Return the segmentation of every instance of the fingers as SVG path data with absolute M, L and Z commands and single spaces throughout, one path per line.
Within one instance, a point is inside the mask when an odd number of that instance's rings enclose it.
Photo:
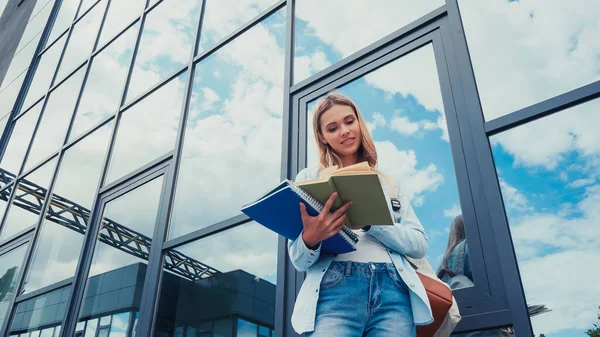
M 310 216 L 309 215 L 307 211 L 306 206 L 304 203 L 300 202 L 300 211 L 301 217 L 303 220 Z
M 343 214 L 343 215 L 336 219 L 331 225 L 329 229 L 330 230 L 330 234 L 333 235 L 340 231 L 341 229 L 344 225 L 347 219 L 347 215 L 345 214 Z
M 329 198 L 325 204 L 321 214 L 329 214 L 329 213 L 334 202 L 337 196 L 337 192 L 334 192 Z
M 333 213 L 332 212 L 332 217 L 337 218 L 343 214 L 349 209 L 353 202 L 349 201 Z

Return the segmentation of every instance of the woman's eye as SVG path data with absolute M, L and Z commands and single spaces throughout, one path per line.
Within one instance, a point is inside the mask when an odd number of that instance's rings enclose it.
M 331 128 L 327 130 L 330 132 L 334 132 L 338 129 L 336 128 Z
M 348 120 L 347 123 L 347 124 L 351 124 L 354 123 L 355 120 L 353 118 L 352 120 Z

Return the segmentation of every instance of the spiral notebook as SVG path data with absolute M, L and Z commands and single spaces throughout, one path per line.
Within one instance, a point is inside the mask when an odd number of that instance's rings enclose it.
M 318 201 L 289 180 L 284 180 L 276 187 L 264 195 L 256 201 L 242 207 L 241 211 L 258 223 L 286 238 L 292 240 L 296 240 L 303 229 L 299 205 L 302 201 L 307 207 L 307 212 L 313 216 L 319 215 L 323 208 L 323 204 Z M 328 254 L 341 254 L 357 250 L 354 246 L 358 241 L 358 237 L 348 228 L 344 226 L 339 233 L 325 240 L 321 244 L 321 251 Z

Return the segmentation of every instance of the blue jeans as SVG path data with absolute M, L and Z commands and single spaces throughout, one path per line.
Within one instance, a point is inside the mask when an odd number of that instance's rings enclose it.
M 321 283 L 320 291 L 315 320 L 315 331 L 305 333 L 307 337 L 400 337 L 416 337 L 416 327 L 414 323 L 409 296 L 409 289 L 398 274 L 393 264 L 389 263 L 370 263 L 338 262 L 334 261 L 326 272 Z

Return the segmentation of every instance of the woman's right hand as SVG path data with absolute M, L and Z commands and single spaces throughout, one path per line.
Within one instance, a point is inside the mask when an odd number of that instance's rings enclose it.
M 333 213 L 329 212 L 337 196 L 335 191 L 326 202 L 322 211 L 318 216 L 310 216 L 307 211 L 304 203 L 300 203 L 300 209 L 304 230 L 302 236 L 303 241 L 309 248 L 317 246 L 322 241 L 338 233 L 344 225 L 347 219 L 346 212 L 353 202 L 349 201 Z

